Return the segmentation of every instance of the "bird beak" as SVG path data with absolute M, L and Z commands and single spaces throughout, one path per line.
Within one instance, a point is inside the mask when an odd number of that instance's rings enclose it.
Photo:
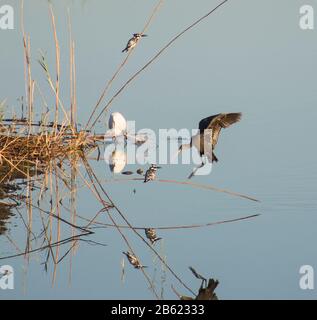
M 143 34 L 142 33 L 142 37 L 147 37 L 149 35 Z

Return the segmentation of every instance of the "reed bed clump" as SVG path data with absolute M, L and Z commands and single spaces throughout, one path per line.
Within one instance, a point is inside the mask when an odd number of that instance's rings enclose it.
M 69 99 L 62 97 L 61 73 L 64 69 L 60 62 L 60 45 L 52 6 L 49 4 L 49 15 L 51 19 L 52 36 L 55 46 L 55 70 L 51 69 L 43 53 L 37 60 L 46 80 L 51 97 L 51 102 L 43 94 L 39 84 L 32 76 L 31 38 L 25 33 L 23 25 L 23 0 L 22 1 L 21 27 L 23 36 L 24 59 L 25 97 L 23 101 L 21 117 L 5 118 L 0 112 L 0 234 L 3 233 L 16 252 L 9 255 L 0 254 L 0 261 L 20 257 L 28 259 L 30 255 L 39 252 L 43 253 L 45 271 L 52 270 L 52 285 L 56 282 L 58 265 L 69 257 L 71 277 L 72 256 L 76 253 L 80 242 L 88 244 L 105 246 L 106 244 L 92 240 L 90 236 L 101 230 L 103 238 L 106 231 L 116 230 L 125 246 L 124 250 L 137 259 L 139 266 L 143 266 L 143 252 L 138 252 L 130 238 L 134 237 L 153 255 L 161 267 L 163 284 L 167 274 L 194 297 L 199 298 L 215 299 L 214 290 L 218 283 L 212 279 L 207 283 L 207 279 L 190 269 L 198 279 L 203 280 L 198 296 L 183 280 L 179 273 L 169 264 L 165 255 L 155 247 L 148 235 L 143 232 L 149 229 L 167 231 L 208 227 L 254 218 L 259 214 L 254 214 L 232 219 L 203 223 L 156 226 L 134 225 L 112 199 L 108 191 L 109 183 L 117 182 L 116 178 L 103 181 L 89 160 L 88 154 L 97 150 L 98 154 L 96 160 L 100 161 L 100 151 L 97 143 L 104 140 L 104 134 L 96 135 L 92 131 L 113 102 L 138 75 L 142 72 L 180 37 L 210 15 L 228 0 L 222 1 L 219 5 L 178 34 L 138 71 L 128 79 L 118 91 L 112 96 L 101 110 L 99 108 L 113 82 L 126 64 L 131 52 L 124 59 L 108 82 L 84 126 L 85 130 L 78 131 L 77 114 L 75 50 L 75 44 L 72 38 L 70 15 L 68 15 L 69 43 Z M 22 222 L 19 231 L 25 233 L 25 240 L 11 238 L 6 232 L 5 225 L 11 214 L 10 207 L 15 206 L 15 214 L 20 216 Z M 167 180 L 157 179 L 159 183 L 182 185 L 223 193 L 254 201 L 258 200 L 247 196 L 211 186 L 198 184 L 186 181 Z M 76 205 L 80 189 L 88 190 L 92 200 L 101 208 L 96 212 L 81 212 L 81 208 Z M 142 274 L 149 288 L 157 299 L 163 299 L 163 292 L 159 293 L 155 278 L 150 276 L 149 269 L 137 268 Z M 47 111 L 36 110 L 34 97 L 38 91 Z M 146 30 L 164 0 L 157 0 L 157 4 L 154 8 L 142 32 Z M 143 178 L 131 178 L 120 182 L 144 180 Z M 36 119 L 36 114 L 41 114 L 41 120 Z M 179 298 L 191 298 L 177 294 Z M 5 103 L 0 102 L 0 111 Z M 68 105 L 62 101 L 69 101 Z
M 80 152 L 84 152 L 88 149 L 92 149 L 93 145 L 89 139 L 87 133 L 82 131 L 78 132 L 73 132 L 67 129 L 63 129 L 57 133 L 53 131 L 43 131 L 31 134 L 22 128 L 21 130 L 13 131 L 9 128 L 7 132 L 2 132 L 0 135 L 0 156 L 1 162 L 5 161 L 13 166 L 22 161 L 36 165 L 46 165 L 53 159 L 58 159 L 62 161 L 66 158 L 69 159 L 76 153 Z

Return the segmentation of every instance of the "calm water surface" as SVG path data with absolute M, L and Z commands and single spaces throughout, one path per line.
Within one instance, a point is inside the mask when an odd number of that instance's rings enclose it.
M 172 183 L 156 182 L 144 184 L 140 181 L 113 182 L 114 179 L 126 179 L 130 177 L 112 174 L 104 161 L 89 160 L 90 165 L 111 199 L 133 226 L 173 226 L 201 224 L 261 214 L 253 219 L 196 229 L 157 230 L 162 239 L 155 248 L 182 280 L 195 291 L 200 284 L 187 267 L 192 266 L 204 276 L 220 280 L 217 295 L 222 299 L 252 299 L 317 298 L 316 291 L 304 291 L 299 288 L 299 267 L 308 264 L 317 268 L 316 244 L 317 170 L 317 154 L 315 146 L 317 110 L 316 77 L 317 31 L 304 31 L 299 28 L 299 7 L 308 1 L 264 1 L 245 0 L 229 2 L 213 15 L 181 38 L 130 85 L 111 107 L 111 111 L 118 111 L 136 122 L 137 129 L 150 128 L 158 132 L 159 128 L 196 128 L 201 118 L 221 112 L 241 111 L 244 117 L 240 123 L 222 133 L 217 150 L 218 161 L 211 175 L 194 177 L 192 182 L 213 186 L 249 195 L 259 199 L 259 203 L 217 192 Z M 122 276 L 122 251 L 128 250 L 126 242 L 114 227 L 91 229 L 95 234 L 82 238 L 96 242 L 79 241 L 74 249 L 54 268 L 51 255 L 45 265 L 49 250 L 44 250 L 22 257 L 0 260 L 0 265 L 11 264 L 15 271 L 15 290 L 0 290 L 1 299 L 14 298 L 25 299 L 42 298 L 155 299 L 141 271 L 131 268 L 126 259 Z M 65 103 L 69 102 L 67 8 L 71 13 L 77 69 L 78 122 L 85 123 L 104 86 L 123 59 L 121 51 L 132 33 L 141 31 L 153 8 L 154 1 L 90 1 L 53 1 L 62 56 L 61 92 Z M 149 36 L 143 40 L 107 94 L 111 97 L 124 82 L 176 34 L 214 6 L 218 1 L 195 1 L 165 1 L 147 32 Z M 20 112 L 20 103 L 16 100 L 24 94 L 23 57 L 22 39 L 19 27 L 19 1 L 7 0 L 16 9 L 15 31 L 0 31 L 1 47 L 1 100 L 6 98 L 7 112 Z M 29 0 L 25 4 L 25 28 L 31 39 L 33 76 L 49 100 L 49 107 L 55 104 L 37 59 L 41 50 L 46 53 L 48 63 L 54 71 L 54 44 L 46 1 Z M 164 267 L 153 253 L 131 230 L 123 229 L 124 233 L 135 251 L 147 267 L 146 272 L 155 284 L 157 292 L 165 298 L 176 298 L 171 285 L 182 294 L 191 295 Z M 0 257 L 10 256 L 25 251 L 27 232 L 22 218 L 27 219 L 26 206 L 11 210 L 12 217 L 5 213 L 4 229 L 0 237 Z M 77 225 L 84 226 L 103 208 L 84 183 L 82 177 L 77 176 L 75 201 Z M 191 165 L 165 165 L 158 173 L 160 179 L 184 181 L 192 169 Z M 32 249 L 43 246 L 41 211 L 34 209 L 32 229 L 35 237 L 32 241 Z M 60 181 L 60 192 L 66 195 L 60 214 L 68 221 L 73 221 L 68 189 Z M 61 239 L 72 236 L 71 226 L 62 225 Z M 106 212 L 101 212 L 95 220 L 104 223 L 111 223 Z M 69 243 L 59 247 L 59 259 L 72 247 Z M 120 225 L 125 223 L 113 209 L 110 214 Z M 106 115 L 95 129 L 103 133 Z M 77 169 L 89 180 L 84 164 Z M 129 165 L 124 169 L 134 171 L 141 166 Z M 42 103 L 38 94 L 35 103 L 39 109 Z M 56 242 L 57 232 L 55 221 L 53 233 Z M 43 206 L 49 209 L 49 196 Z

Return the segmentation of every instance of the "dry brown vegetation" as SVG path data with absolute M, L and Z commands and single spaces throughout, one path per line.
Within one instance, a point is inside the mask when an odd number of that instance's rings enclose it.
M 58 264 L 69 255 L 71 261 L 81 240 L 91 244 L 105 245 L 93 241 L 88 238 L 98 228 L 116 230 L 121 237 L 125 248 L 143 265 L 142 261 L 130 242 L 129 237 L 133 236 L 140 240 L 153 255 L 161 266 L 164 273 L 169 273 L 176 282 L 193 296 L 198 296 L 181 278 L 167 262 L 166 257 L 145 237 L 144 232 L 149 227 L 156 229 L 168 230 L 208 227 L 222 223 L 229 223 L 256 217 L 255 214 L 236 219 L 186 226 L 133 226 L 109 196 L 105 184 L 97 176 L 87 156 L 98 149 L 99 136 L 93 136 L 91 132 L 100 117 L 123 90 L 165 50 L 182 35 L 208 16 L 218 8 L 212 10 L 176 36 L 120 88 L 101 110 L 97 117 L 94 117 L 110 86 L 128 60 L 131 52 L 126 56 L 106 85 L 85 126 L 89 130 L 77 131 L 76 72 L 74 42 L 72 38 L 70 17 L 69 24 L 70 106 L 65 106 L 60 95 L 60 48 L 52 5 L 48 7 L 52 29 L 52 38 L 55 44 L 55 74 L 51 75 L 43 54 L 38 60 L 51 90 L 54 108 L 40 120 L 34 118 L 34 95 L 39 84 L 32 76 L 31 39 L 24 31 L 23 12 L 23 0 L 22 2 L 21 28 L 23 37 L 24 56 L 25 98 L 27 113 L 26 117 L 2 119 L 0 133 L 0 230 L 12 245 L 16 253 L 0 258 L 2 260 L 22 256 L 28 259 L 31 253 L 44 252 L 44 264 L 46 271 L 51 263 L 53 267 L 52 283 L 55 282 Z M 25 214 L 16 209 L 25 227 L 26 239 L 25 244 L 17 243 L 5 231 L 4 222 L 11 214 L 12 205 L 24 209 Z M 80 215 L 76 204 L 77 194 L 82 187 L 90 191 L 100 206 L 100 211 Z M 184 184 L 204 189 L 221 192 L 251 200 L 256 199 L 208 186 L 170 180 L 158 180 L 159 183 Z M 159 290 L 145 268 L 139 268 L 155 298 L 162 299 L 163 295 Z M 208 291 L 208 297 L 215 299 L 214 290 L 219 282 L 210 282 L 210 287 L 201 287 L 203 294 Z M 147 29 L 163 1 L 159 0 L 144 27 L 143 32 Z M 34 228 L 34 217 L 36 213 L 41 228 Z M 63 122 L 58 120 L 64 118 Z M 83 224 L 79 224 L 79 219 Z

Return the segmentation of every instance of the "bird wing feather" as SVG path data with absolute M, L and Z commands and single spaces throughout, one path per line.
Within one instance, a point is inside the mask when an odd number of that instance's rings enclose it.
M 217 114 L 203 119 L 199 122 L 199 127 L 200 133 L 203 133 L 203 130 L 208 129 L 209 124 L 211 123 L 213 119 L 219 116 L 221 114 Z
M 205 129 L 211 129 L 212 131 L 212 143 L 213 149 L 216 145 L 222 128 L 227 128 L 241 119 L 242 114 L 240 113 L 222 113 L 202 120 L 201 122 L 204 121 L 204 127 L 209 119 L 209 123 Z
M 211 130 L 205 130 L 203 135 L 202 133 L 200 137 L 201 141 L 201 144 L 203 144 L 203 146 L 201 146 L 201 150 L 204 150 L 204 154 L 208 159 L 211 163 L 212 162 L 213 156 L 212 157 L 213 151 L 213 131 Z

